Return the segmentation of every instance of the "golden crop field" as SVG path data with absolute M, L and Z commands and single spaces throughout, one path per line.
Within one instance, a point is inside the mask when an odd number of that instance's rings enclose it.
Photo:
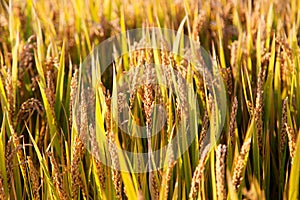
M 296 200 L 300 198 L 300 136 L 300 28 L 300 0 L 210 0 L 206 1 L 178 0 L 0 0 L 0 199 L 127 199 L 132 200 L 155 199 L 207 199 L 211 200 L 236 199 L 281 199 Z

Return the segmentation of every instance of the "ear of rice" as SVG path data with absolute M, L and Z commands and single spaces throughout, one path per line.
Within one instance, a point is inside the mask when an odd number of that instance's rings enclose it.
M 199 148 L 201 153 L 203 147 L 202 147 L 204 139 L 206 135 L 209 123 L 209 119 L 208 112 L 206 109 L 204 115 L 202 122 L 202 128 L 200 134 L 199 140 L 198 144 L 199 142 Z
M 4 189 L 3 179 L 0 171 L 0 200 L 6 200 L 7 199 L 6 196 Z
M 78 195 L 79 187 L 83 188 L 82 185 L 82 181 L 80 175 L 80 162 L 85 152 L 85 148 L 84 143 L 87 138 L 88 132 L 88 117 L 87 113 L 88 105 L 87 106 L 85 91 L 81 92 L 80 114 L 80 126 L 78 123 L 79 129 L 79 135 L 76 135 L 74 140 L 72 156 L 71 167 L 72 181 L 71 179 L 72 189 L 72 199 L 76 199 Z M 82 190 L 83 194 L 85 194 L 85 190 Z
M 50 159 L 50 161 L 52 168 L 52 174 L 54 182 L 54 185 L 56 189 L 58 195 L 60 199 L 65 200 L 69 199 L 67 194 L 64 188 L 63 182 L 62 179 L 62 175 L 60 171 L 57 163 L 52 152 L 49 152 L 48 155 Z
M 75 69 L 74 73 L 71 80 L 71 84 L 70 99 L 70 117 L 69 122 L 70 120 L 70 125 L 72 125 L 72 118 L 74 117 L 72 111 L 73 113 L 73 106 L 74 106 L 77 93 L 78 83 L 78 69 Z
M 30 156 L 27 156 L 27 160 L 29 171 L 31 183 L 32 191 L 33 195 L 33 199 L 38 200 L 40 199 L 39 190 L 39 176 L 38 172 L 34 166 L 34 165 Z
M 168 157 L 169 161 L 168 162 L 168 166 L 164 174 L 164 176 L 162 182 L 162 186 L 160 190 L 160 199 L 168 199 L 169 189 L 170 191 L 170 182 L 172 177 L 173 169 L 176 163 L 176 161 L 174 161 L 174 153 L 172 148 L 168 148 Z M 162 192 L 163 190 L 163 194 Z
M 265 69 L 262 67 L 259 72 L 258 77 L 257 84 L 256 99 L 255 104 L 254 115 L 256 123 L 256 127 L 258 142 L 260 150 L 262 153 L 263 141 L 262 133 L 263 123 L 262 119 L 263 113 L 263 88 L 265 73 Z
M 193 174 L 192 182 L 190 191 L 189 195 L 189 199 L 196 199 L 197 195 L 198 194 L 201 181 L 204 175 L 205 166 L 206 160 L 208 156 L 208 150 L 210 146 L 211 145 L 209 145 L 204 148 L 204 149 L 201 157 L 199 161 L 199 163 L 196 168 Z
M 237 97 L 234 97 L 234 99 L 232 103 L 230 118 L 229 130 L 229 134 L 232 144 L 235 142 L 235 131 L 237 127 L 236 116 L 237 115 L 238 103 Z
M 159 186 L 157 178 L 157 175 L 155 171 L 150 171 L 149 174 L 149 187 L 150 191 L 151 199 L 158 200 L 159 198 Z
M 78 136 L 75 136 L 75 140 L 73 148 L 73 158 L 71 164 L 71 170 L 72 178 L 71 182 L 72 186 L 72 199 L 77 199 L 79 188 L 80 187 L 82 183 L 80 182 L 82 181 L 80 175 L 80 160 L 81 160 L 83 155 L 84 155 L 85 150 L 84 145 L 81 140 Z
M 291 164 L 293 164 L 295 156 L 296 150 L 296 136 L 294 131 L 293 128 L 286 123 L 285 125 L 287 134 L 288 135 L 289 143 L 288 142 L 289 146 L 290 153 L 291 159 Z
M 15 106 L 15 100 L 13 94 L 13 89 L 12 74 L 11 70 L 8 66 L 7 69 L 7 76 L 5 82 L 5 87 L 6 93 L 8 104 L 8 111 L 10 123 L 13 124 L 14 120 Z
M 287 132 L 286 132 L 287 116 L 287 108 L 288 98 L 287 96 L 284 100 L 282 110 L 281 124 L 280 141 L 280 153 L 282 153 L 283 152 L 286 141 Z
M 96 166 L 96 170 L 98 177 L 100 181 L 101 188 L 104 190 L 105 190 L 105 172 L 104 167 L 100 160 L 100 151 L 99 146 L 97 142 L 96 135 L 95 131 L 92 125 L 92 123 L 89 127 L 90 134 L 91 138 L 91 152 L 93 152 L 94 153 L 93 158 L 95 162 Z
M 216 156 L 216 176 L 217 188 L 217 192 L 218 200 L 222 200 L 226 199 L 226 195 L 225 178 L 225 167 L 226 169 L 225 162 L 226 152 L 227 150 L 226 145 L 222 145 L 220 144 L 217 149 Z
M 245 166 L 247 159 L 246 160 L 249 151 L 250 149 L 251 143 L 251 139 L 248 139 L 248 140 L 244 142 L 241 148 L 240 154 L 239 155 L 235 163 L 234 171 L 233 172 L 232 183 L 234 187 L 235 190 L 237 191 L 241 184 L 243 179 L 243 174 Z
M 112 164 L 112 168 L 111 170 L 112 174 L 112 178 L 114 186 L 116 193 L 116 198 L 118 199 L 122 199 L 122 189 L 121 174 L 119 170 L 120 166 L 117 149 L 116 150 L 115 136 L 112 130 L 111 117 L 111 99 L 109 93 L 105 101 L 106 101 L 106 105 L 107 109 L 105 116 L 106 124 L 106 129 L 108 142 L 108 146 L 110 154 Z

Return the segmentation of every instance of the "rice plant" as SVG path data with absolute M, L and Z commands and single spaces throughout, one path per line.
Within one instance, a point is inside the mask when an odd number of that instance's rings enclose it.
M 300 47 L 300 2 L 296 0 L 283 1 L 277 0 L 232 1 L 228 0 L 194 1 L 190 0 L 174 1 L 89 0 L 85 1 L 71 0 L 37 1 L 29 0 L 1 0 L 0 6 L 0 199 L 232 199 L 299 199 L 300 155 L 300 111 Z

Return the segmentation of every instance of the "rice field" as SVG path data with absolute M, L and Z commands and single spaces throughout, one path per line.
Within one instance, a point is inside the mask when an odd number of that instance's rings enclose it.
M 300 2 L 296 0 L 213 0 L 207 1 L 177 0 L 147 0 L 143 1 L 121 0 L 0 0 L 0 199 L 127 199 L 132 200 L 163 199 L 248 199 L 252 200 L 271 199 L 281 199 L 296 200 L 300 198 L 300 111 Z

